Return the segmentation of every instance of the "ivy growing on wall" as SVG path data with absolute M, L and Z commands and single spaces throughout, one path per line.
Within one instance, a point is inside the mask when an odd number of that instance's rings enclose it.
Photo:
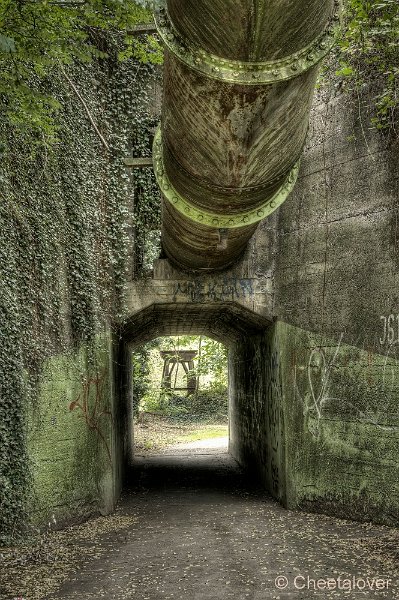
M 399 101 L 399 4 L 397 0 L 344 0 L 343 23 L 343 29 L 336 55 L 339 65 L 337 73 L 343 80 L 345 87 L 358 93 L 362 88 L 371 84 L 374 95 L 376 114 L 373 118 L 373 124 L 377 129 L 388 130 L 397 134 L 397 128 Z
M 149 105 L 157 67 L 132 58 L 119 63 L 118 56 L 124 47 L 119 33 L 112 33 L 102 40 L 107 55 L 98 56 L 90 63 L 76 62 L 39 80 L 32 76 L 33 85 L 56 103 L 57 111 L 52 118 L 57 135 L 51 146 L 47 143 L 39 144 L 33 152 L 32 129 L 10 119 L 1 120 L 2 159 L 0 165 L 0 338 L 0 465 L 0 543 L 6 543 L 22 534 L 31 476 L 25 444 L 27 407 L 35 404 L 42 365 L 47 358 L 59 352 L 69 353 L 84 343 L 93 357 L 96 335 L 113 324 L 121 314 L 123 290 L 127 279 L 131 276 L 135 221 L 133 181 L 122 160 L 128 155 L 141 152 L 142 137 L 153 122 Z M 153 186 L 151 181 L 148 186 L 143 183 L 141 192 L 144 203 Z
M 64 68 L 76 62 L 87 63 L 96 58 L 106 58 L 109 53 L 104 32 L 124 32 L 118 54 L 120 58 L 134 57 L 146 62 L 161 62 L 162 56 L 158 42 L 154 37 L 138 38 L 131 32 L 136 23 L 152 19 L 147 7 L 150 2 L 129 0 L 86 0 L 82 1 L 58 0 L 20 0 L 16 2 L 9 0 L 0 0 L 0 117 L 31 134 L 32 142 L 36 137 L 38 142 L 49 144 L 57 137 L 58 125 L 56 115 L 63 105 L 44 83 L 58 72 L 64 73 Z
M 134 231 L 135 237 L 134 272 L 135 277 L 145 276 L 152 268 L 153 260 L 159 255 L 160 251 L 161 205 L 160 193 L 152 167 L 136 169 L 133 175 L 134 191 Z M 151 156 L 154 131 L 159 122 L 159 117 L 147 113 L 141 118 L 136 118 L 132 143 L 134 157 L 146 157 Z

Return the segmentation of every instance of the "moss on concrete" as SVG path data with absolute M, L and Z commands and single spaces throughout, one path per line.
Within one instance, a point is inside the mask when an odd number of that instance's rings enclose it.
M 28 450 L 31 462 L 34 488 L 32 495 L 31 512 L 34 523 L 41 526 L 65 521 L 78 520 L 91 513 L 109 511 L 114 504 L 113 459 L 114 449 L 113 430 L 114 408 L 113 404 L 111 348 L 109 335 L 105 334 L 96 338 L 93 352 L 88 353 L 87 347 L 83 345 L 74 353 L 55 356 L 46 361 L 39 386 L 38 398 L 29 415 Z
M 365 520 L 369 519 L 388 524 L 397 524 L 399 519 L 399 467 L 397 459 L 399 452 L 399 412 L 397 402 L 399 387 L 399 362 L 385 356 L 344 344 L 278 321 L 276 325 L 280 360 L 284 376 L 283 401 L 287 491 L 287 506 L 291 508 L 304 507 Z

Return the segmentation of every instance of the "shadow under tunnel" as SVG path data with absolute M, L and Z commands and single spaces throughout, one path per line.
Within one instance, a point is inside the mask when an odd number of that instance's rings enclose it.
M 229 452 L 206 454 L 190 453 L 184 454 L 178 453 L 174 455 L 156 455 L 136 458 L 127 470 L 124 490 L 124 494 L 132 495 L 145 493 L 148 497 L 159 496 L 173 498 L 177 495 L 182 496 L 194 503 L 202 504 L 212 501 L 246 497 L 250 495 L 270 498 L 269 494 L 259 482 L 248 470 L 240 466 Z

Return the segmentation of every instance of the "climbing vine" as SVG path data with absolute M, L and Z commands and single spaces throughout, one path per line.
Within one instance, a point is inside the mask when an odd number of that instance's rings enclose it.
M 146 115 L 157 66 L 140 62 L 134 55 L 120 57 L 127 47 L 119 32 L 109 32 L 101 41 L 102 50 L 88 62 L 74 59 L 72 63 L 46 73 L 45 77 L 31 76 L 32 89 L 52 99 L 57 108 L 51 115 L 51 136 L 39 117 L 48 113 L 35 103 L 32 109 L 39 115 L 34 132 L 24 119 L 0 118 L 1 159 L 0 164 L 0 339 L 0 464 L 0 543 L 8 543 L 24 533 L 27 504 L 30 499 L 31 471 L 26 449 L 27 409 L 35 406 L 42 369 L 46 359 L 60 352 L 73 354 L 79 346 L 85 345 L 89 359 L 86 381 L 90 381 L 90 372 L 100 371 L 100 365 L 94 364 L 97 334 L 112 326 L 121 315 L 124 286 L 132 271 L 134 212 L 134 184 L 124 164 L 124 157 L 140 151 L 139 125 Z M 12 106 L 0 89 L 2 108 Z M 147 86 L 146 95 L 141 92 Z
M 133 272 L 134 276 L 139 277 L 146 275 L 151 270 L 153 260 L 158 256 L 160 248 L 161 208 L 160 194 L 152 167 L 133 169 L 132 178 L 134 193 L 134 218 L 133 229 L 135 244 Z M 160 93 L 162 81 L 161 72 L 155 65 L 140 65 L 136 77 L 137 93 L 133 100 L 133 115 L 131 145 L 132 156 L 137 158 L 146 157 L 151 157 L 154 134 L 160 120 Z
M 152 262 L 159 254 L 160 249 L 161 205 L 160 194 L 152 167 L 135 170 L 134 175 L 134 191 L 135 195 L 134 214 L 135 248 L 135 254 L 134 275 L 139 277 L 148 274 L 152 267 Z M 133 143 L 133 155 L 139 157 L 150 156 L 152 150 L 153 132 L 159 121 L 159 117 L 155 118 L 151 115 L 146 114 L 140 121 L 136 121 L 135 125 Z
M 106 59 L 109 55 L 107 32 L 123 31 L 118 56 L 122 59 L 134 57 L 144 62 L 160 62 L 162 57 L 157 39 L 153 37 L 139 38 L 131 32 L 137 22 L 149 21 L 151 14 L 146 7 L 149 3 L 142 0 L 138 2 L 131 0 L 88 0 L 72 2 L 68 0 L 18 0 L 0 0 L 0 117 L 31 134 L 31 144 L 35 138 L 38 143 L 52 144 L 58 136 L 57 113 L 63 105 L 45 83 L 57 73 L 65 74 L 65 68 L 77 61 L 84 64 L 96 59 Z
M 378 129 L 387 130 L 397 133 L 397 125 L 399 102 L 399 3 L 395 0 L 344 0 L 343 23 L 343 28 L 336 55 L 338 63 L 337 75 L 341 77 L 345 88 L 359 93 L 365 86 L 370 86 L 374 95 L 375 113 L 372 120 L 373 125 Z

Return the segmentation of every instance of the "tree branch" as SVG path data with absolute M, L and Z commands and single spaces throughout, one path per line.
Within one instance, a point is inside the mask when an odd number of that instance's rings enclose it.
M 94 120 L 84 99 L 77 88 L 73 82 L 67 74 L 61 64 L 60 69 L 62 73 L 75 93 L 82 104 L 89 119 L 91 124 L 101 141 L 103 145 L 108 152 L 110 150 L 109 146 L 107 142 L 99 130 Z

